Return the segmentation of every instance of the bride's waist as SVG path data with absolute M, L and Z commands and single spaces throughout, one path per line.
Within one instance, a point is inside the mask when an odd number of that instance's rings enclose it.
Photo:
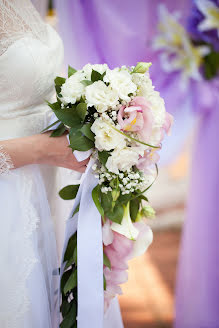
M 25 115 L 20 115 L 13 117 L 8 118 L 4 118 L 0 116 L 0 140 L 4 140 L 22 137 L 28 136 L 40 133 L 48 124 L 51 117 L 52 113 L 49 107 L 43 105 L 38 107 L 38 111 L 34 111 L 33 113 L 29 113 Z

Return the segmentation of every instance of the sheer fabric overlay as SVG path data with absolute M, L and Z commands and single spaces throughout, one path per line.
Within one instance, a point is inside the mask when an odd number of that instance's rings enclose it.
M 5 140 L 23 137 L 39 133 L 47 126 L 51 116 L 51 112 L 45 102 L 46 99 L 50 101 L 54 90 L 54 79 L 59 73 L 63 58 L 63 45 L 58 35 L 49 25 L 44 23 L 36 10 L 29 0 L 0 0 L 0 7 L 0 205 L 1 209 L 0 250 L 0 328 L 53 328 L 59 326 L 58 292 L 58 265 L 56 244 L 48 192 L 48 186 L 52 185 L 54 190 L 59 190 L 55 184 L 56 178 L 56 169 L 38 165 L 31 165 L 11 170 L 13 164 L 9 156 L 1 145 L 1 140 Z

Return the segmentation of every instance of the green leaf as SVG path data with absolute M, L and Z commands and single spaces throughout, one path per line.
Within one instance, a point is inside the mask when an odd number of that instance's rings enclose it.
M 84 86 L 88 86 L 92 84 L 93 84 L 93 82 L 88 80 L 82 80 L 81 82 Z
M 63 317 L 65 317 L 67 315 L 71 308 L 71 304 L 67 301 L 68 300 L 64 298 L 63 297 L 62 302 L 60 309 Z
M 78 71 L 69 65 L 68 68 L 68 77 L 69 77 L 76 73 Z
M 71 266 L 75 264 L 77 267 L 77 244 L 76 244 L 72 255 L 71 257 L 67 262 L 65 266 L 65 270 L 66 270 Z
M 111 192 L 106 192 L 108 193 L 101 193 L 101 204 L 104 210 L 104 213 L 109 212 L 112 210 L 112 203 L 113 201 Z
M 46 127 L 46 128 L 41 131 L 41 133 L 45 132 L 55 125 L 61 121 L 58 120 L 56 121 L 50 125 Z
M 50 137 L 57 137 L 61 136 L 65 133 L 66 129 L 66 128 L 62 122 L 51 134 Z
M 91 130 L 92 123 L 86 123 L 81 129 L 81 131 L 86 137 L 94 142 L 95 140 L 95 136 L 93 132 Z
M 94 142 L 89 139 L 85 136 L 83 135 L 81 131 L 73 132 L 75 131 L 70 131 L 69 135 L 70 143 L 70 147 L 74 150 L 82 151 L 86 151 L 94 147 Z
M 64 287 L 64 291 L 63 289 L 65 295 L 70 291 L 74 289 L 77 285 L 77 270 L 76 268 L 72 274 L 71 274 Z
M 73 260 L 76 266 L 77 266 L 77 244 L 74 250 L 73 256 Z
M 65 108 L 61 109 L 60 106 L 60 104 L 56 103 L 51 105 L 54 107 L 50 106 L 57 117 L 62 123 L 70 127 L 81 127 L 81 119 L 78 115 L 76 111 L 76 107 L 74 106 L 73 106 L 70 108 Z M 54 105 L 57 104 L 59 105 Z
M 64 261 L 68 261 L 71 258 L 75 248 L 77 244 L 77 235 L 75 232 L 75 234 L 71 236 L 68 242 L 68 243 L 64 256 Z
M 101 205 L 100 200 L 100 185 L 98 184 L 92 191 L 92 197 L 95 204 L 102 218 L 103 216 L 104 218 L 104 211 Z
M 110 153 L 106 151 L 105 151 L 100 152 L 99 150 L 98 155 L 99 161 L 104 165 L 105 165 L 110 155 Z
M 216 52 L 212 50 L 211 51 L 204 59 L 204 69 L 205 77 L 208 81 L 209 80 L 213 78 L 217 75 L 217 73 L 219 70 L 219 52 Z
M 48 102 L 47 101 L 48 106 L 54 111 L 55 110 L 60 110 L 61 108 L 61 106 L 59 102 L 52 103 Z
M 130 214 L 132 221 L 136 222 L 135 221 L 137 217 L 137 215 L 139 211 L 141 199 L 137 198 L 133 199 L 130 202 Z
M 69 271 L 64 272 L 61 278 L 61 290 L 63 293 L 64 287 L 70 276 L 72 272 L 72 270 L 67 270 Z
M 87 104 L 82 102 L 78 104 L 76 108 L 76 111 L 79 117 L 84 121 L 85 118 L 87 113 Z
M 109 259 L 105 253 L 103 253 L 103 264 L 111 270 L 111 264 Z
M 123 205 L 117 202 L 116 203 L 113 209 L 113 210 L 110 211 L 105 213 L 106 215 L 110 220 L 119 224 L 121 224 L 124 214 L 124 209 Z
M 72 215 L 72 217 L 77 213 L 79 212 L 80 204 L 80 202 L 75 209 Z
M 103 78 L 102 74 L 94 70 L 92 70 L 91 77 L 91 81 L 94 82 L 98 81 L 99 80 L 103 80 Z
M 66 79 L 62 77 L 57 76 L 54 81 L 56 86 L 61 86 L 65 83 Z
M 60 325 L 60 328 L 73 328 L 76 321 L 77 313 L 77 308 L 76 301 L 74 300 L 69 304 L 71 304 L 71 308 L 67 315 L 63 318 L 63 320 Z
M 70 200 L 75 199 L 76 196 L 80 185 L 69 185 L 60 190 L 59 195 L 62 199 L 66 200 Z

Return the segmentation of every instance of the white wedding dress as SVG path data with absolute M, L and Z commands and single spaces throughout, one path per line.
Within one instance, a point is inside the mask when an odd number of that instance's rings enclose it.
M 59 188 L 57 181 L 58 177 L 57 168 L 41 165 L 29 165 L 11 171 L 13 164 L 1 146 L 0 151 L 0 206 L 1 210 L 0 247 L 0 328 L 57 328 L 59 324 L 58 289 L 59 284 L 57 250 L 55 236 L 55 230 L 57 230 L 59 253 L 61 253 L 64 224 L 64 220 L 68 215 L 63 203 L 60 211 L 60 201 L 57 195 Z M 52 114 L 44 100 L 51 100 L 54 93 L 54 78 L 58 75 L 63 58 L 63 47 L 61 39 L 51 27 L 43 22 L 29 0 L 0 0 L 0 141 L 37 134 L 49 124 Z M 119 328 L 123 327 L 116 299 L 105 316 L 104 328 Z

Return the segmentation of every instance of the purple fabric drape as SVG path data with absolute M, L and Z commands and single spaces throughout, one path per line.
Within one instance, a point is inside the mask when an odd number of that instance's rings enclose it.
M 176 317 L 175 328 L 215 328 L 219 327 L 219 250 L 218 243 L 219 221 L 219 152 L 218 141 L 219 119 L 219 89 L 215 89 L 214 105 L 202 115 L 193 156 L 193 160 L 190 191 L 189 195 L 187 216 L 184 228 L 179 267 L 176 298 Z

